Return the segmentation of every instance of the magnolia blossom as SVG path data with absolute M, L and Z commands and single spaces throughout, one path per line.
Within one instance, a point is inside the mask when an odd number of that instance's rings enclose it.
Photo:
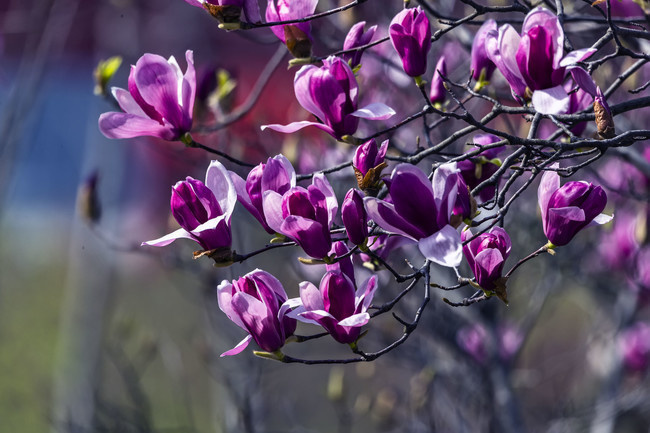
M 187 238 L 196 241 L 207 251 L 222 248 L 230 248 L 232 240 L 230 225 L 232 212 L 237 201 L 236 191 L 228 172 L 222 164 L 213 160 L 207 170 L 205 184 L 189 177 L 184 181 L 178 182 L 172 189 L 172 195 L 171 202 L 172 214 L 182 228 L 160 238 L 142 243 L 142 245 L 165 246 L 180 238 Z
M 494 343 L 492 337 L 483 325 L 479 324 L 474 324 L 463 327 L 459 330 L 456 336 L 457 343 L 463 350 L 474 358 L 479 363 L 484 364 L 490 358 L 489 354 L 489 350 L 497 349 L 500 360 L 509 362 L 519 349 L 523 341 L 523 337 L 520 331 L 516 328 L 507 324 L 501 324 L 496 328 L 497 348 L 493 347 Z
M 220 309 L 238 326 L 250 334 L 232 349 L 220 356 L 236 355 L 246 348 L 252 338 L 262 350 L 273 352 L 279 349 L 284 345 L 286 338 L 292 335 L 296 328 L 296 320 L 287 316 L 290 307 L 285 303 L 287 295 L 280 281 L 267 272 L 257 269 L 232 282 L 225 280 L 217 287 L 217 298 Z
M 297 23 L 281 25 L 271 27 L 271 31 L 284 43 L 292 54 L 296 57 L 309 57 L 311 54 L 311 43 L 312 39 L 310 21 Z M 266 15 L 266 21 L 271 22 L 286 21 L 304 18 L 314 14 L 318 0 L 268 0 Z
M 320 173 L 313 176 L 312 183 L 307 189 L 299 186 L 293 187 L 281 194 L 273 190 L 266 190 L 263 194 L 263 210 L 269 227 L 278 233 L 282 234 L 295 241 L 302 247 L 305 253 L 315 258 L 322 258 L 327 255 L 331 247 L 330 227 L 338 209 L 338 203 L 332 188 L 324 175 Z
M 296 186 L 296 176 L 295 171 L 292 165 L 286 157 L 282 155 L 278 155 L 268 159 L 266 163 L 261 163 L 252 169 L 249 173 L 245 181 L 234 172 L 229 172 L 237 193 L 237 199 L 262 225 L 267 232 L 271 234 L 275 232 L 267 223 L 263 205 L 263 198 L 265 191 L 274 191 L 279 194 L 282 195 L 291 188 Z
M 336 341 L 346 344 L 352 343 L 358 339 L 362 326 L 368 323 L 370 316 L 367 311 L 371 304 L 377 285 L 377 277 L 373 275 L 355 290 L 355 282 L 348 275 L 340 270 L 329 270 L 323 277 L 318 288 L 310 282 L 301 282 L 300 287 L 300 298 L 288 301 L 288 305 L 295 307 L 289 315 L 303 322 L 316 324 L 322 326 Z
M 366 45 L 370 43 L 376 31 L 377 27 L 376 25 L 369 28 L 364 33 L 364 29 L 366 22 L 362 21 L 352 26 L 344 41 L 343 50 L 349 50 Z M 356 51 L 340 55 L 342 58 L 347 61 L 352 68 L 354 68 L 360 64 L 363 50 L 356 50 Z
M 405 9 L 396 15 L 391 22 L 389 29 L 389 36 L 394 47 L 402 61 L 404 70 L 409 76 L 416 77 L 423 75 L 426 70 L 427 64 L 427 56 L 431 46 L 431 32 L 429 20 L 423 10 L 419 7 L 409 9 Z
M 497 280 L 501 278 L 504 264 L 510 253 L 511 249 L 511 241 L 509 236 L 503 228 L 499 227 L 493 227 L 490 231 L 477 236 L 473 239 L 463 246 L 463 252 L 476 278 L 477 285 L 486 290 L 494 290 L 497 284 Z M 467 241 L 473 237 L 472 233 L 469 229 L 461 232 L 461 237 L 463 242 Z
M 260 9 L 257 0 L 185 0 L 188 4 L 206 9 L 215 16 L 225 22 L 238 21 L 240 17 L 241 12 L 243 12 L 243 21 L 251 23 L 257 23 L 261 21 Z
M 141 136 L 152 136 L 171 141 L 177 140 L 191 130 L 193 109 L 196 89 L 196 78 L 193 60 L 193 52 L 189 50 L 186 53 L 187 69 L 184 75 L 173 56 L 166 60 L 161 56 L 153 54 L 144 54 L 131 69 L 128 81 L 128 90 L 112 87 L 113 95 L 124 112 L 110 112 L 100 115 L 98 124 L 101 132 L 108 138 L 129 138 Z
M 335 138 L 340 139 L 346 135 L 351 135 L 356 132 L 360 118 L 375 120 L 384 120 L 394 115 L 396 111 L 382 103 L 372 103 L 358 110 L 358 85 L 354 74 L 349 65 L 339 57 L 331 56 L 323 61 L 323 66 L 306 65 L 299 70 L 294 79 L 294 88 L 296 97 L 303 108 L 315 115 L 323 123 L 307 121 L 294 122 L 288 125 L 281 125 L 275 124 L 262 126 L 262 130 L 269 128 L 276 131 L 287 133 L 291 133 L 308 126 L 314 126 L 327 132 Z
M 541 213 L 544 232 L 550 242 L 556 246 L 562 246 L 568 244 L 578 232 L 592 222 L 599 224 L 605 224 L 614 217 L 601 214 L 607 203 L 607 196 L 601 187 L 582 181 L 571 181 L 560 187 L 560 177 L 556 171 L 546 171 L 542 177 L 538 191 L 538 199 Z M 557 168 L 559 164 L 555 163 L 550 168 Z
M 421 253 L 428 259 L 443 266 L 457 267 L 462 259 L 462 249 L 460 235 L 450 224 L 450 218 L 457 201 L 460 175 L 455 163 L 443 164 L 435 170 L 432 181 L 418 168 L 410 164 L 403 163 L 396 166 L 391 175 L 390 180 L 386 180 L 391 202 L 367 196 L 364 201 L 368 215 L 376 223 L 386 231 L 404 236 L 417 242 Z
M 564 32 L 556 15 L 547 9 L 539 7 L 528 13 L 524 21 L 520 36 L 509 23 L 502 26 L 497 30 L 490 30 L 487 35 L 486 46 L 488 56 L 510 84 L 513 96 L 521 102 L 531 99 L 536 111 L 545 114 L 558 114 L 568 112 L 569 96 L 563 86 L 564 79 L 567 71 L 571 71 L 577 83 L 582 84 L 588 74 L 575 64 L 592 55 L 597 50 L 590 48 L 580 49 L 564 55 Z

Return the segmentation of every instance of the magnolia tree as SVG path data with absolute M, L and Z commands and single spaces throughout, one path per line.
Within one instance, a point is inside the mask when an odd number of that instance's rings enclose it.
M 462 306 L 469 310 L 454 337 L 460 349 L 494 371 L 506 372 L 531 326 L 516 327 L 487 318 L 475 304 L 493 303 L 496 309 L 507 308 L 510 293 L 527 289 L 520 275 L 533 274 L 542 254 L 558 269 L 580 268 L 583 255 L 600 264 L 584 270 L 619 274 L 621 296 L 634 301 L 615 313 L 620 336 L 619 367 L 642 372 L 650 362 L 650 324 L 641 320 L 650 288 L 650 249 L 646 235 L 650 181 L 650 149 L 642 143 L 650 137 L 644 121 L 650 99 L 643 95 L 649 84 L 647 14 L 644 1 L 625 0 L 457 2 L 356 0 L 328 10 L 330 3 L 313 0 L 270 0 L 261 9 L 257 0 L 185 0 L 215 18 L 215 26 L 233 32 L 262 32 L 268 27 L 283 45 L 262 72 L 246 104 L 229 109 L 199 101 L 193 51 L 187 50 L 184 63 L 147 52 L 131 67 L 127 82 L 110 92 L 118 110 L 101 114 L 98 127 L 107 138 L 124 139 L 147 136 L 166 141 L 178 141 L 214 156 L 202 179 L 184 178 L 171 187 L 171 214 L 180 227 L 170 233 L 142 243 L 142 248 L 179 248 L 174 241 L 198 243 L 194 258 L 213 261 L 218 269 L 246 261 L 256 268 L 256 260 L 281 248 L 296 251 L 295 264 L 281 263 L 224 281 L 212 289 L 222 312 L 241 330 L 243 340 L 220 356 L 233 356 L 251 348 L 256 355 L 285 363 L 330 364 L 372 361 L 391 352 L 409 351 L 407 341 L 418 333 L 435 334 L 437 329 L 419 327 L 429 308 L 442 318 Z M 236 157 L 211 143 L 212 133 L 233 126 L 259 101 L 263 88 L 274 85 L 271 76 L 289 52 L 293 58 L 287 63 L 295 75 L 291 92 L 304 110 L 287 124 L 260 124 L 261 138 L 278 139 L 281 133 L 299 140 L 302 154 L 319 160 L 307 173 L 295 155 L 271 155 L 262 161 Z M 266 240 L 234 252 L 234 212 L 239 207 L 252 215 Z M 346 28 L 347 34 L 326 33 L 323 27 L 367 3 L 401 12 L 394 15 L 374 14 L 375 22 L 360 21 Z M 349 347 L 350 356 L 300 357 L 292 353 L 293 343 L 316 345 L 327 338 Z M 496 399 L 495 431 L 524 431 L 512 399 Z M 363 338 L 386 330 L 386 320 L 378 330 L 374 322 L 391 312 L 393 328 L 401 330 L 394 338 Z M 309 280 L 295 286 L 283 278 L 286 266 L 304 267 Z M 99 90 L 105 90 L 114 70 L 109 61 L 96 69 Z M 601 238 L 595 251 L 577 252 L 570 247 L 582 237 Z M 541 242 L 537 245 L 512 242 L 530 229 L 531 214 Z M 340 155 L 335 162 L 313 141 L 325 142 Z M 537 314 L 543 299 L 531 299 L 530 316 Z M 536 197 L 537 217 L 530 204 Z

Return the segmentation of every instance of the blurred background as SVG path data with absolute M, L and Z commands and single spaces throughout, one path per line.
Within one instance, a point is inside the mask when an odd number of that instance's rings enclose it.
M 93 71 L 100 60 L 119 55 L 124 61 L 110 84 L 125 88 L 129 69 L 144 52 L 176 57 L 185 70 L 184 50 L 193 49 L 200 89 L 193 128 L 198 129 L 246 101 L 262 69 L 283 49 L 268 29 L 225 33 L 207 13 L 180 0 L 6 0 L 0 4 L 0 432 L 288 432 L 463 431 L 650 432 L 647 368 L 650 349 L 647 305 L 650 267 L 646 242 L 648 179 L 616 158 L 587 175 L 611 186 L 609 213 L 620 203 L 621 225 L 585 231 L 554 257 L 545 255 L 525 265 L 510 281 L 509 307 L 495 299 L 466 308 L 452 308 L 441 301 L 442 296 L 458 300 L 472 293 L 435 293 L 417 332 L 401 347 L 371 364 L 326 366 L 288 365 L 256 358 L 249 349 L 235 357 L 219 358 L 219 354 L 234 346 L 245 334 L 220 313 L 213 292 L 220 280 L 237 278 L 256 267 L 280 276 L 290 297 L 297 296 L 299 281 L 318 282 L 324 270 L 298 265 L 296 249 L 283 249 L 228 268 L 214 268 L 208 260 L 192 260 L 193 245 L 182 241 L 164 249 L 140 248 L 140 243 L 168 232 L 176 224 L 169 217 L 170 186 L 187 175 L 202 179 L 211 157 L 197 149 L 153 139 L 107 140 L 96 127 L 99 114 L 114 109 L 109 98 L 94 95 Z M 202 136 L 203 143 L 255 164 L 283 151 L 303 174 L 349 160 L 354 150 L 315 131 L 288 136 L 259 130 L 259 125 L 307 118 L 291 89 L 295 69 L 287 70 L 285 54 L 253 108 L 237 124 Z M 390 45 L 384 44 L 367 53 L 359 80 L 364 98 L 386 102 L 405 118 L 421 97 L 395 64 Z M 339 50 L 349 27 L 360 19 L 379 25 L 378 35 L 385 36 L 388 21 L 401 9 L 402 1 L 369 1 L 354 10 L 314 23 L 318 55 Z M 535 186 L 526 192 L 515 215 L 512 264 L 545 243 L 536 208 Z M 474 27 L 460 29 L 434 45 L 431 57 L 452 52 L 451 78 L 466 77 Z M 246 253 L 268 242 L 268 236 L 243 209 L 238 208 L 233 219 L 235 250 Z M 327 339 L 287 348 L 292 355 L 311 359 L 349 357 L 350 351 Z M 401 335 L 402 329 L 393 319 L 381 316 L 363 342 L 375 351 Z M 403 149 L 415 148 L 421 124 L 395 132 L 390 142 Z M 376 301 L 385 302 L 403 289 L 383 273 Z M 352 171 L 331 176 L 340 200 L 354 181 Z M 411 317 L 422 300 L 415 293 L 397 308 L 402 317 Z M 514 117 L 496 125 L 524 135 L 527 126 Z M 422 259 L 406 248 L 391 263 L 405 271 L 404 256 L 418 264 Z M 432 133 L 432 141 L 448 136 L 461 125 L 447 122 Z M 616 122 L 631 128 L 647 119 L 641 111 Z M 461 16 L 463 5 L 439 5 L 442 12 Z M 647 78 L 642 69 L 625 90 L 642 85 Z M 451 285 L 454 276 L 439 268 L 435 277 Z M 614 74 L 628 62 L 623 60 L 600 75 Z M 319 11 L 340 5 L 335 1 L 319 1 Z M 302 324 L 297 332 L 306 335 L 319 331 Z M 593 43 L 598 34 L 580 36 Z M 363 133 L 380 126 L 362 125 Z

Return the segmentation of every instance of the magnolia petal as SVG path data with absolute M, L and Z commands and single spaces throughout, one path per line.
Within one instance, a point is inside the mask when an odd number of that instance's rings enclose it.
M 583 68 L 579 67 L 570 68 L 570 72 L 574 80 L 581 89 L 593 97 L 595 97 L 597 92 L 597 87 L 592 77 Z
M 321 293 L 317 287 L 313 284 L 307 281 L 299 283 L 300 293 L 300 298 L 304 307 L 308 310 L 324 310 L 324 305 Z
M 281 230 L 283 221 L 282 214 L 282 196 L 276 192 L 271 190 L 269 190 L 264 192 L 263 199 L 263 208 L 266 221 L 270 228 L 278 233 L 282 233 Z
M 421 252 L 428 260 L 446 267 L 458 267 L 462 260 L 462 244 L 460 235 L 451 225 L 447 225 L 439 231 L 428 237 L 422 239 L 418 242 L 418 246 Z
M 398 234 L 417 241 L 417 236 L 421 231 L 402 218 L 395 210 L 394 205 L 373 197 L 364 197 L 364 205 L 369 217 L 378 225 L 385 230 L 389 232 Z
M 370 319 L 370 315 L 366 312 L 355 314 L 344 319 L 338 322 L 338 325 L 344 327 L 359 327 L 367 324 Z
M 552 115 L 559 114 L 563 114 L 567 112 L 569 108 L 569 96 L 562 85 L 559 85 L 554 87 L 535 91 L 532 96 L 532 103 L 534 107 L 539 113 Z
M 195 240 L 192 236 L 187 230 L 181 228 L 160 238 L 149 241 L 144 242 L 140 245 L 142 246 L 146 245 L 151 246 L 159 246 L 157 247 L 165 246 L 171 243 L 177 239 L 185 238 Z
M 252 335 L 248 334 L 250 335 L 247 336 L 239 343 L 233 348 L 221 354 L 220 357 L 236 355 L 243 351 L 248 345 L 252 339 Z
M 553 171 L 545 171 L 541 178 L 540 184 L 538 190 L 538 201 L 541 213 L 543 226 L 546 227 L 546 221 L 549 201 L 553 193 L 560 188 L 560 178 L 557 172 Z M 548 167 L 551 169 L 556 169 L 559 167 L 559 163 L 554 163 Z
M 313 126 L 318 128 L 326 132 L 335 137 L 335 133 L 332 128 L 328 126 L 321 123 L 308 121 L 300 121 L 298 122 L 294 122 L 287 125 L 274 124 L 264 125 L 261 126 L 261 130 L 270 129 L 278 132 L 287 133 L 292 133 L 309 126 Z
M 327 179 L 323 173 L 318 173 L 314 175 L 312 181 L 312 185 L 316 186 L 325 196 L 328 213 L 328 220 L 331 224 L 335 217 L 337 213 L 338 209 L 338 202 L 335 194 L 333 189 Z
M 362 284 L 359 288 L 356 295 L 357 299 L 355 303 L 355 307 L 356 311 L 365 312 L 370 306 L 375 292 L 377 288 L 377 275 L 372 275 L 369 279 Z
M 130 93 L 130 92 L 124 89 L 116 87 L 112 87 L 111 90 L 113 96 L 122 110 L 127 114 L 131 114 L 145 118 L 149 117 L 143 110 Z
M 218 160 L 212 160 L 206 172 L 206 179 L 205 184 L 214 194 L 227 221 L 229 221 L 237 200 L 237 192 L 227 169 Z
M 316 258 L 322 258 L 326 256 L 331 247 L 331 239 L 328 231 L 317 221 L 294 215 L 290 215 L 282 221 L 281 232 L 298 243 L 309 256 Z
M 181 80 L 181 92 L 180 97 L 184 120 L 185 124 L 184 129 L 190 130 L 192 125 L 193 110 L 194 106 L 196 91 L 196 74 L 194 65 L 193 50 L 187 50 L 185 56 L 186 56 L 187 68 L 185 73 Z
M 171 141 L 177 139 L 176 135 L 170 126 L 162 125 L 158 122 L 152 119 L 133 114 L 113 112 L 108 112 L 100 115 L 98 123 L 99 128 L 103 135 L 109 138 L 115 139 L 132 138 L 142 136 L 152 136 Z
M 187 3 L 194 6 L 203 8 L 203 2 L 199 0 L 185 0 Z
M 561 67 L 565 67 L 582 61 L 589 57 L 597 51 L 595 48 L 584 48 L 582 49 L 575 50 L 569 53 L 560 61 L 559 66 Z
M 357 110 L 350 114 L 352 116 L 372 120 L 384 120 L 389 118 L 396 114 L 395 110 L 383 103 L 376 102 L 367 105 Z
M 607 215 L 603 213 L 602 213 L 598 215 L 588 224 L 588 227 L 592 225 L 602 225 L 607 223 L 613 220 L 614 216 L 615 215 Z
M 233 286 L 231 282 L 227 280 L 223 280 L 217 288 L 217 299 L 219 307 L 226 316 L 238 326 L 246 331 L 246 328 L 239 315 L 235 311 L 232 304 L 233 290 Z
M 137 61 L 134 78 L 137 87 L 144 101 L 154 107 L 168 121 L 173 125 L 179 126 L 184 124 L 184 117 L 179 104 L 178 90 L 179 84 L 176 69 L 165 59 L 158 55 L 146 53 Z

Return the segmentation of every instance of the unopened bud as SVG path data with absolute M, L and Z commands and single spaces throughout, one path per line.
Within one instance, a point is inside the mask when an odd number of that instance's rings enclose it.
M 108 59 L 100 61 L 94 71 L 94 78 L 95 82 L 94 95 L 103 96 L 107 95 L 108 83 L 117 71 L 122 63 L 122 58 L 119 56 L 115 56 Z
M 594 100 L 594 111 L 598 134 L 605 139 L 613 138 L 616 134 L 615 131 L 615 127 L 611 111 L 600 88 L 598 87 L 596 92 L 596 96 Z

